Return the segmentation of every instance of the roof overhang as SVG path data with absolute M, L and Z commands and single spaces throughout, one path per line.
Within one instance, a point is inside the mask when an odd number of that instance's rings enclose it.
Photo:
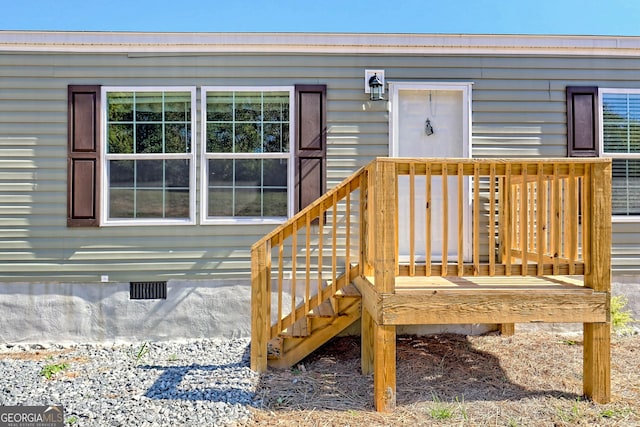
M 45 52 L 168 54 L 177 53 L 205 54 L 210 53 L 259 53 L 266 54 L 289 53 L 324 54 L 407 54 L 422 55 L 445 54 L 451 55 L 460 54 L 596 56 L 611 56 L 634 57 L 640 56 L 640 37 L 606 36 L 515 35 L 395 34 L 307 33 L 146 33 L 124 32 L 59 32 L 37 31 L 0 31 L 0 51 Z

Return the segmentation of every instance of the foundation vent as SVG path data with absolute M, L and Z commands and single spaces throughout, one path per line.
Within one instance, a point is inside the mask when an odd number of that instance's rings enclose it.
M 130 282 L 130 299 L 166 299 L 167 291 L 167 281 L 159 281 L 157 282 Z

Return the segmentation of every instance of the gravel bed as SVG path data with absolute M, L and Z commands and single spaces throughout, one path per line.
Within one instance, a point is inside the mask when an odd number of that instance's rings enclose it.
M 255 392 L 260 377 L 249 369 L 249 339 L 225 339 L 196 341 L 184 343 L 142 343 L 134 345 L 100 346 L 96 345 L 58 346 L 0 346 L 0 405 L 62 405 L 64 409 L 65 425 L 84 426 L 177 426 L 183 425 L 226 426 L 249 420 L 248 406 L 257 404 Z M 43 372 L 55 365 L 64 368 L 47 379 Z

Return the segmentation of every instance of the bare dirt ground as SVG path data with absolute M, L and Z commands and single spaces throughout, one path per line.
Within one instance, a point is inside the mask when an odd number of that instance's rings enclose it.
M 373 377 L 360 375 L 360 343 L 358 337 L 344 337 L 335 339 L 291 370 L 271 370 L 262 376 L 258 392 L 263 404 L 253 411 L 253 419 L 246 425 L 265 426 L 535 426 L 640 426 L 640 335 L 617 337 L 612 338 L 612 403 L 596 404 L 582 397 L 582 335 L 558 335 L 546 332 L 517 332 L 513 337 L 490 335 L 483 336 L 441 335 L 425 337 L 399 336 L 397 342 L 397 409 L 391 414 L 376 413 L 373 406 Z

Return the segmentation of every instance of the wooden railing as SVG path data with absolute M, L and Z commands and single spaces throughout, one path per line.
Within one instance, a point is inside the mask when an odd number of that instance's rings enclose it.
M 266 370 L 267 341 L 293 326 L 299 319 L 357 276 L 372 276 L 376 292 L 394 293 L 396 276 L 498 276 L 585 275 L 585 285 L 608 292 L 610 264 L 591 262 L 590 257 L 610 250 L 610 205 L 607 201 L 610 178 L 610 161 L 606 159 L 427 159 L 379 158 L 347 179 L 254 245 L 252 251 L 252 368 L 258 371 Z M 601 236 L 608 236 L 609 241 L 602 241 Z
M 569 274 L 584 274 L 586 253 L 582 249 L 584 240 L 589 238 L 589 217 L 583 214 L 583 207 L 590 204 L 588 186 L 593 165 L 606 165 L 608 160 L 540 159 L 532 161 L 475 159 L 378 159 L 379 163 L 392 165 L 390 182 L 375 196 L 384 199 L 378 203 L 395 205 L 387 208 L 397 210 L 404 205 L 404 211 L 397 213 L 392 233 L 405 243 L 404 258 L 395 241 L 396 275 L 453 276 L 489 276 Z M 384 216 L 378 222 L 373 214 L 369 219 L 369 242 L 385 220 Z M 366 268 L 373 272 L 375 256 L 369 247 Z M 440 235 L 441 246 L 434 247 L 433 239 L 436 234 Z M 420 235 L 424 236 L 423 240 L 424 247 L 418 248 L 416 241 Z M 436 230 L 431 224 L 436 217 L 441 220 Z M 405 234 L 398 233 L 398 220 L 402 223 Z M 404 179 L 404 191 L 398 189 L 398 184 Z M 436 192 L 445 195 L 436 200 Z M 422 257 L 416 256 L 420 248 Z M 416 201 L 422 195 L 420 204 Z

